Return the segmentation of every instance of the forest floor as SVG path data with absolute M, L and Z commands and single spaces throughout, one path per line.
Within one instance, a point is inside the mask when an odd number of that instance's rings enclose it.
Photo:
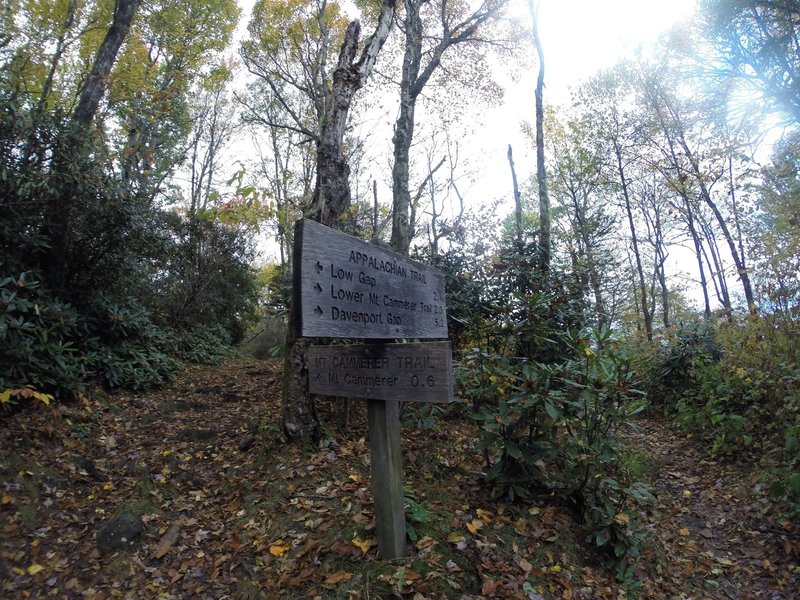
M 120 393 L 67 406 L 21 411 L 0 420 L 0 598 L 148 598 L 171 599 L 340 598 L 345 599 L 424 598 L 623 598 L 630 593 L 641 598 L 800 599 L 800 528 L 784 520 L 766 497 L 758 471 L 705 458 L 692 441 L 655 420 L 641 420 L 625 434 L 658 500 L 642 517 L 651 534 L 632 582 L 616 583 L 608 562 L 585 542 L 587 534 L 567 508 L 551 496 L 511 504 L 493 496 L 481 477 L 482 459 L 473 451 L 476 424 L 458 418 L 439 423 L 436 429 L 419 429 L 410 421 L 403 429 L 404 473 L 411 494 L 406 515 L 417 532 L 405 560 L 383 561 L 376 556 L 364 403 L 353 400 L 347 428 L 335 425 L 343 420 L 342 403 L 322 402 L 318 409 L 329 433 L 320 445 L 286 444 L 280 429 L 280 364 L 234 358 L 216 367 L 189 367 L 169 387 L 144 394 Z

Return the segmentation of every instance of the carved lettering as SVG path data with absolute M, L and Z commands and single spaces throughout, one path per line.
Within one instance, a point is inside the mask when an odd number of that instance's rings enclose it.
M 358 279 L 360 283 L 368 285 L 373 288 L 377 283 L 375 278 L 368 275 L 360 271 Z
M 295 284 L 300 286 L 301 337 L 390 338 L 447 338 L 445 313 L 443 297 L 444 276 L 427 266 L 311 221 L 303 220 L 298 227 L 300 267 Z
M 431 358 L 429 355 L 424 355 L 410 356 L 404 355 L 406 356 L 397 356 L 397 367 L 405 370 L 416 369 L 429 369 L 432 367 Z
M 450 344 L 446 342 L 424 343 L 385 343 L 373 344 L 312 346 L 309 350 L 309 389 L 311 393 L 338 396 L 424 402 L 449 402 L 452 398 L 452 361 Z M 321 359 L 325 359 L 323 367 Z
M 405 300 L 392 298 L 387 295 L 384 295 L 383 300 L 383 305 L 387 307 L 394 308 L 400 308 L 406 310 L 412 311 L 416 310 L 417 303 Z
M 334 269 L 334 265 L 332 264 L 330 265 L 331 275 L 332 279 L 340 279 L 348 281 L 353 281 L 353 274 L 351 271 L 347 271 L 341 268 Z
M 383 313 L 367 313 L 356 311 L 342 310 L 334 306 L 331 309 L 331 318 L 336 321 L 337 320 L 363 324 L 383 324 Z
M 351 290 L 339 289 L 338 290 L 331 284 L 331 296 L 333 299 L 344 300 L 351 302 L 357 303 L 361 303 L 364 297 L 364 293 Z

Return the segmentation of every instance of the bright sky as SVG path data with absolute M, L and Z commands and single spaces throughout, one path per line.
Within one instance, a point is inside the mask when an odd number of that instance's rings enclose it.
M 537 0 L 540 4 L 539 30 L 542 38 L 545 63 L 545 103 L 555 105 L 568 102 L 569 90 L 598 71 L 612 66 L 623 57 L 633 56 L 639 46 L 656 40 L 658 36 L 679 21 L 690 17 L 696 6 L 695 0 L 561 0 Z M 536 65 L 532 71 L 507 87 L 504 105 L 486 114 L 487 124 L 482 130 L 486 132 L 475 140 L 480 147 L 482 169 L 485 174 L 468 193 L 469 200 L 480 202 L 503 196 L 511 200 L 511 180 L 506 155 L 508 145 L 512 144 L 518 179 L 523 181 L 535 172 L 535 155 L 520 131 L 521 121 L 533 122 Z M 513 0 L 520 15 L 530 21 L 526 0 Z
M 609 67 L 622 57 L 632 55 L 640 44 L 655 40 L 659 34 L 671 27 L 675 22 L 689 17 L 695 8 L 696 0 L 608 0 L 601 2 L 594 0 L 538 0 L 541 7 L 539 27 L 545 55 L 546 77 L 553 92 L 561 92 L 562 88 L 588 77 L 599 69 Z

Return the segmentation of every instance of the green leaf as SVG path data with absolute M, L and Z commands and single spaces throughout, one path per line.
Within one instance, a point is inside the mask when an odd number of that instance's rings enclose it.
M 544 402 L 545 410 L 552 419 L 557 420 L 561 416 L 559 411 L 557 409 L 549 400 L 545 399 Z
M 491 447 L 493 445 L 498 441 L 500 437 L 496 434 L 492 434 L 491 432 L 485 432 L 483 438 L 476 444 L 475 449 L 479 452 Z
M 610 537 L 610 532 L 608 528 L 604 528 L 596 532 L 595 537 L 595 544 L 599 547 L 603 547 L 609 541 Z
M 484 421 L 489 421 L 494 420 L 494 416 L 490 414 L 485 412 L 479 413 L 470 413 L 469 418 L 473 420 Z
M 789 481 L 789 487 L 792 492 L 796 495 L 800 495 L 800 473 L 795 472 L 790 476 Z
M 520 460 L 522 457 L 522 453 L 518 445 L 512 440 L 506 440 L 505 445 L 506 452 L 516 460 Z
M 491 480 L 496 479 L 500 474 L 502 470 L 503 465 L 503 461 L 497 461 L 489 470 L 486 474 L 486 479 Z

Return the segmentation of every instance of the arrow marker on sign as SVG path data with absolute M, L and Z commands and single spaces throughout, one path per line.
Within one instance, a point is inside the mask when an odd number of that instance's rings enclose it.
M 318 261 L 317 261 L 314 267 L 318 274 L 322 272 L 324 268 L 320 262 Z
M 317 293 L 321 293 L 323 290 L 323 289 L 319 283 L 317 282 L 314 287 L 314 288 Z
M 320 306 L 319 305 L 315 308 L 314 313 L 318 316 L 322 316 L 323 312 L 324 312 Z

